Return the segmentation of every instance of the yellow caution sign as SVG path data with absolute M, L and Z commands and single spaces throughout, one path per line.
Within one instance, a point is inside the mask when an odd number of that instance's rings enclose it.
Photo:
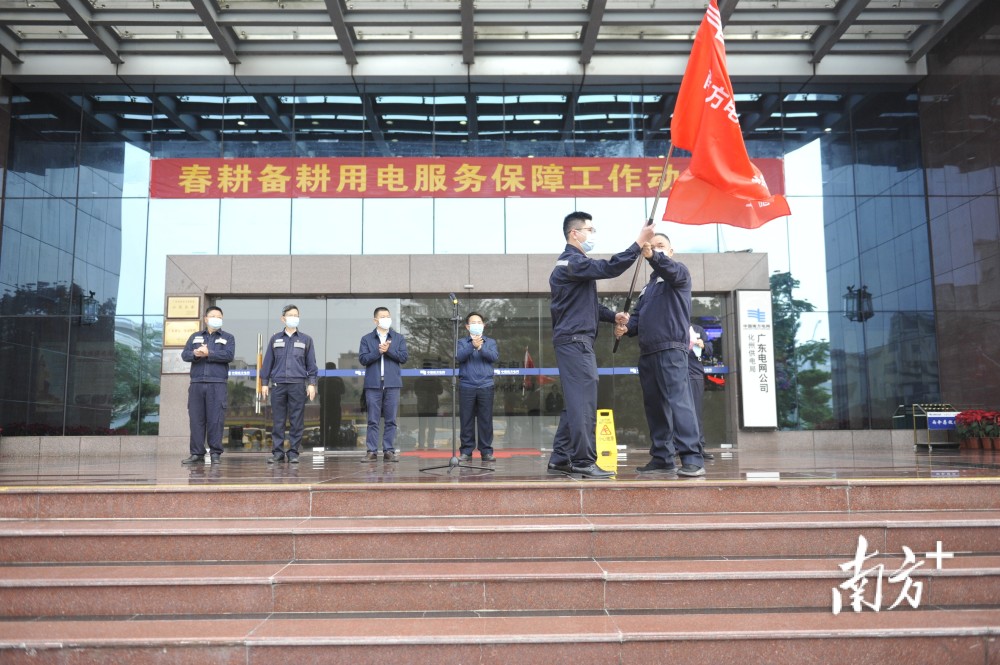
M 618 459 L 618 451 L 612 410 L 598 410 L 596 424 L 596 440 L 597 466 L 603 470 L 617 473 Z

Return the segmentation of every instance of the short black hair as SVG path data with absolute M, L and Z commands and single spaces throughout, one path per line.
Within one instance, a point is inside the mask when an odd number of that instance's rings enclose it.
M 282 310 L 282 316 L 286 315 L 289 311 L 293 310 L 299 311 L 299 308 L 294 304 L 287 304 Z
M 567 240 L 570 232 L 576 228 L 574 225 L 575 222 L 585 222 L 593 220 L 592 216 L 588 213 L 580 211 L 573 211 L 564 218 L 563 229 L 564 236 Z
M 390 310 L 387 307 L 381 306 L 374 308 L 373 317 L 375 318 L 379 318 L 378 315 L 380 311 L 384 311 L 391 314 Z
M 223 314 L 223 310 L 219 307 L 214 305 L 206 308 L 204 316 L 208 316 L 211 312 L 216 311 L 220 312 L 219 313 L 219 314 Z
M 470 324 L 470 320 L 473 316 L 477 316 L 486 323 L 485 322 L 485 318 L 479 313 L 475 311 L 472 311 L 467 315 L 465 320 L 466 324 Z
M 659 232 L 654 234 L 654 236 L 658 236 L 662 237 L 667 240 L 667 242 L 671 244 L 672 247 L 672 242 L 671 242 L 669 237 L 664 233 L 659 233 Z

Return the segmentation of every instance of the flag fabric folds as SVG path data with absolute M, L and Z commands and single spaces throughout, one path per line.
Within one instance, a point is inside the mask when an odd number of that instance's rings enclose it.
M 535 384 L 535 377 L 527 375 L 523 378 L 522 389 L 522 396 L 527 392 L 534 390 Z M 526 346 L 524 360 L 523 364 L 525 369 L 533 369 L 535 366 L 533 359 L 527 347 Z
M 671 122 L 671 145 L 692 152 L 691 164 L 675 182 L 669 194 L 663 219 L 686 224 L 722 223 L 744 228 L 756 228 L 775 218 L 791 214 L 784 196 L 772 196 L 759 169 L 751 163 L 744 143 L 736 109 L 733 91 L 727 70 L 721 17 L 716 0 L 711 1 L 696 35 Z

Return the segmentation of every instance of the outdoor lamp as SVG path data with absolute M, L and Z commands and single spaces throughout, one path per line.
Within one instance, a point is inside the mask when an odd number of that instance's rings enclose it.
M 853 285 L 847 287 L 847 291 L 843 296 L 843 305 L 846 318 L 852 321 L 866 321 L 874 315 L 872 300 L 872 296 L 864 284 L 859 289 L 855 290 Z
M 89 291 L 89 295 L 83 298 L 81 304 L 81 325 L 92 325 L 98 323 L 98 303 L 95 297 L 95 291 Z

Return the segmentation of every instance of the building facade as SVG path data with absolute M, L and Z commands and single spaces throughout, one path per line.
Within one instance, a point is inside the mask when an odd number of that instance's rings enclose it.
M 347 381 L 342 412 L 351 417 L 357 381 L 336 373 L 355 368 L 358 337 L 371 326 L 371 309 L 384 302 L 417 345 L 420 366 L 448 366 L 451 341 L 447 293 L 372 287 L 318 295 L 311 288 L 271 287 L 269 263 L 292 257 L 372 257 L 351 280 L 368 284 L 421 256 L 427 271 L 447 270 L 455 255 L 492 262 L 503 256 L 555 257 L 565 245 L 559 228 L 564 214 L 580 208 L 594 215 L 600 254 L 624 250 L 650 212 L 651 197 L 512 196 L 476 199 L 428 195 L 408 197 L 160 198 L 151 195 L 152 166 L 157 159 L 346 158 L 662 159 L 667 149 L 668 104 L 679 80 L 533 78 L 527 75 L 358 80 L 246 79 L 225 75 L 194 78 L 97 77 L 75 81 L 3 72 L 0 135 L 4 155 L 0 284 L 0 423 L 5 435 L 160 434 L 160 391 L 171 354 L 163 337 L 170 256 L 238 257 L 254 288 L 205 287 L 205 300 L 219 303 L 238 336 L 238 370 L 253 365 L 257 335 L 276 331 L 281 305 L 293 300 L 302 310 L 303 328 L 317 339 L 320 364 Z M 988 2 L 971 12 L 927 57 L 925 74 L 877 82 L 831 77 L 813 85 L 745 74 L 734 78 L 748 150 L 753 159 L 780 159 L 792 215 L 751 231 L 720 225 L 658 224 L 683 254 L 765 254 L 774 311 L 779 428 L 786 429 L 876 429 L 890 427 L 899 405 L 946 401 L 961 409 L 1000 404 L 996 338 L 1000 324 L 1000 56 L 997 51 L 998 10 Z M 501 345 L 503 368 L 553 368 L 546 298 L 496 272 L 453 280 L 465 309 L 482 310 Z M 734 380 L 731 291 L 704 288 L 696 294 L 694 316 L 718 329 L 716 372 L 707 378 L 710 443 L 733 441 L 739 418 Z M 497 415 L 509 417 L 510 442 L 544 443 L 561 404 L 558 377 L 498 379 Z M 635 366 L 634 348 L 613 354 L 601 352 L 602 406 L 614 407 L 624 437 L 641 443 L 643 424 L 636 377 L 615 370 Z M 247 402 L 248 380 L 235 378 L 231 385 L 232 425 L 265 427 Z M 850 295 L 865 290 L 871 309 L 860 312 Z M 448 417 L 447 386 L 441 386 L 439 417 Z M 604 290 L 608 306 L 620 305 L 625 293 Z M 417 417 L 414 394 L 404 400 L 404 416 Z

